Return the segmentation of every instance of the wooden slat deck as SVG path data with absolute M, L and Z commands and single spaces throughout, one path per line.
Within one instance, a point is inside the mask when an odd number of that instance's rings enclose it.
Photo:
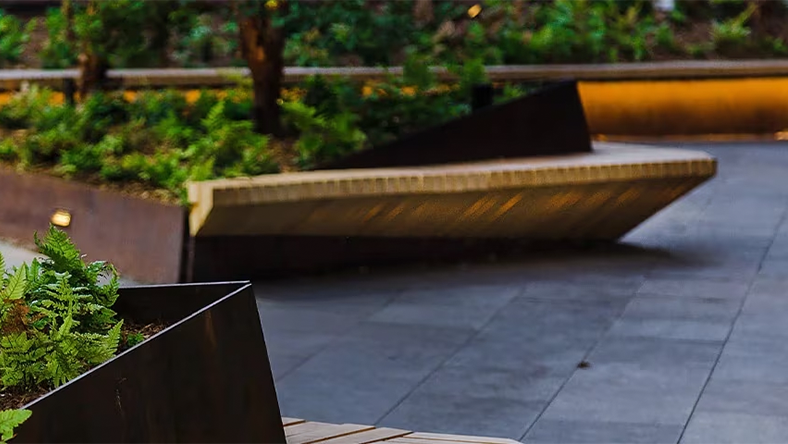
M 335 424 L 316 422 L 284 417 L 282 419 L 288 444 L 310 444 L 314 443 L 329 444 L 369 444 L 374 443 L 407 444 L 517 444 L 515 440 L 504 438 L 414 432 L 400 429 L 349 424 Z

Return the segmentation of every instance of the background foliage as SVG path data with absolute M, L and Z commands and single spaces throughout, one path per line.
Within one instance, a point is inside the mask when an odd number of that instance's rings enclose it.
M 631 61 L 696 58 L 765 57 L 786 55 L 786 6 L 778 0 L 751 1 L 739 0 L 677 0 L 677 10 L 667 15 L 656 13 L 650 0 L 433 0 L 428 15 L 416 10 L 414 1 L 326 0 L 318 2 L 292 0 L 288 19 L 289 37 L 286 50 L 287 64 L 303 66 L 350 65 L 389 65 L 402 63 L 410 49 L 429 56 L 436 65 L 481 57 L 485 64 L 500 64 Z M 68 39 L 68 20 L 58 8 L 32 15 L 0 13 L 0 64 L 57 68 L 74 66 L 79 52 L 77 41 L 111 35 L 93 42 L 111 57 L 113 67 L 183 66 L 187 67 L 243 65 L 238 49 L 236 18 L 227 4 L 193 0 L 122 0 L 99 3 L 99 14 L 89 15 L 76 1 L 72 20 L 77 40 Z M 477 2 L 480 7 L 476 15 L 468 13 Z

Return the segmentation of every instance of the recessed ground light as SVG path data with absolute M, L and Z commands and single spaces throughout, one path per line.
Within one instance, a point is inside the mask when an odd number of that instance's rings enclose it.
M 72 217 L 70 213 L 67 210 L 59 209 L 51 216 L 51 223 L 56 226 L 63 227 L 67 227 L 70 225 Z
M 475 18 L 481 12 L 482 8 L 480 4 L 476 4 L 469 8 L 467 13 L 470 18 Z

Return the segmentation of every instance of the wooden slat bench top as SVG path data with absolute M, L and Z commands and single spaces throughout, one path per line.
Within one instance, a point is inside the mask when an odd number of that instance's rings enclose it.
M 504 438 L 413 432 L 399 429 L 351 424 L 334 424 L 319 422 L 312 422 L 300 419 L 290 418 L 282 418 L 288 444 L 310 444 L 314 443 L 329 444 L 368 444 L 377 443 L 400 444 L 516 444 L 517 441 Z
M 190 227 L 192 236 L 338 236 L 385 237 L 522 238 L 541 240 L 585 238 L 616 239 L 690 190 L 714 176 L 717 166 L 714 157 L 700 151 L 649 147 L 625 144 L 597 143 L 591 153 L 485 161 L 420 167 L 354 169 L 303 172 L 189 183 Z

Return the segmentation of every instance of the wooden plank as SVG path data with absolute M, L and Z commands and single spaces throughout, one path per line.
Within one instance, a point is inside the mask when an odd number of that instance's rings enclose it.
M 306 422 L 297 424 L 290 426 L 285 429 L 286 436 L 292 436 L 304 433 L 309 433 L 313 431 L 328 427 L 334 426 L 334 424 L 325 423 L 319 422 Z
M 507 438 L 486 437 L 462 435 L 427 433 L 418 432 L 407 436 L 408 439 L 426 439 L 436 441 L 442 441 L 474 443 L 493 444 L 510 444 L 518 442 Z
M 410 431 L 390 428 L 377 428 L 369 430 L 323 441 L 320 444 L 369 444 L 404 436 L 410 434 Z
M 310 444 L 365 431 L 374 429 L 374 427 L 354 424 L 344 424 L 338 425 L 322 423 L 315 423 L 307 422 L 295 433 L 287 433 L 287 428 L 286 431 L 288 444 Z
M 455 435 L 425 434 L 415 434 L 408 435 L 385 441 L 386 444 L 519 444 L 517 441 L 509 439 L 482 437 Z
M 282 418 L 283 426 L 286 427 L 298 424 L 305 423 L 306 421 L 302 419 L 284 417 Z
M 469 444 L 466 442 L 442 441 L 438 441 L 430 439 L 422 439 L 410 438 L 409 435 L 407 436 L 384 441 L 387 444 L 447 444 L 451 443 L 458 444 Z

